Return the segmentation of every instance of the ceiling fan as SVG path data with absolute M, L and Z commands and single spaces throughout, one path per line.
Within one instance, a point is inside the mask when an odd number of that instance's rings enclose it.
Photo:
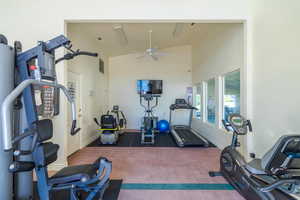
M 146 49 L 143 55 L 142 55 L 136 58 L 139 59 L 146 57 L 151 57 L 152 59 L 157 61 L 159 56 L 162 56 L 167 54 L 163 52 L 159 52 L 158 48 L 152 47 L 152 30 L 149 30 L 149 48 Z

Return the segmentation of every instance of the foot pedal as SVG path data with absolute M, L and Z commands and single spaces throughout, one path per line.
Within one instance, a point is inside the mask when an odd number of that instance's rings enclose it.
M 148 144 L 153 145 L 154 143 L 154 138 L 155 136 L 153 131 L 149 134 L 142 130 L 141 140 L 141 144 Z
M 221 172 L 212 171 L 208 171 L 210 172 L 208 173 L 210 177 L 223 176 Z

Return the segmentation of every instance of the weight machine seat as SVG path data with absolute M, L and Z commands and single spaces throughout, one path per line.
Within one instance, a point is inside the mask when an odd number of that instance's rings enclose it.
M 99 170 L 100 160 L 102 158 L 99 158 L 92 164 L 78 165 L 65 167 L 52 176 L 49 180 L 49 183 L 53 185 L 56 184 L 63 184 L 73 182 L 79 182 L 77 181 L 85 182 L 95 177 L 97 173 L 98 168 Z
M 79 182 L 77 181 L 85 182 L 91 179 L 96 173 L 97 172 L 97 168 L 93 165 L 89 164 L 85 165 L 79 165 L 66 167 L 62 169 L 59 171 L 49 179 L 49 183 L 53 185 L 56 184 L 61 184 L 73 182 Z
M 246 169 L 252 173 L 254 174 L 261 175 L 266 174 L 266 173 L 261 166 L 261 159 L 253 159 L 253 160 L 246 164 Z

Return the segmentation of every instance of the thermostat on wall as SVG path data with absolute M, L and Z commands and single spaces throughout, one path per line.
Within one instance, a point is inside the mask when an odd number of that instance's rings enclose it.
M 94 96 L 94 90 L 90 90 L 89 92 L 89 96 Z

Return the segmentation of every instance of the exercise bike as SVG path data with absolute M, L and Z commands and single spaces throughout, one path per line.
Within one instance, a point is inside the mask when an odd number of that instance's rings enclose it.
M 225 128 L 228 132 L 233 131 L 232 143 L 223 150 L 220 159 L 220 172 L 209 172 L 210 177 L 219 176 L 223 176 L 246 200 L 291 200 L 300 198 L 300 167 L 299 163 L 300 153 L 300 135 L 287 135 L 280 137 L 273 147 L 264 155 L 262 159 L 254 159 L 247 163 L 244 158 L 236 149 L 240 145 L 238 141 L 238 136 L 247 134 L 248 130 L 252 131 L 251 122 L 243 117 L 239 114 L 231 114 L 228 118 L 228 123 L 224 120 L 222 121 Z
M 100 134 L 100 140 L 102 144 L 116 144 L 120 135 L 127 126 L 127 120 L 124 113 L 120 110 L 118 105 L 115 105 L 111 111 L 106 111 L 108 112 L 100 117 L 100 123 L 97 118 L 94 118 L 95 123 L 101 128 L 98 130 Z

